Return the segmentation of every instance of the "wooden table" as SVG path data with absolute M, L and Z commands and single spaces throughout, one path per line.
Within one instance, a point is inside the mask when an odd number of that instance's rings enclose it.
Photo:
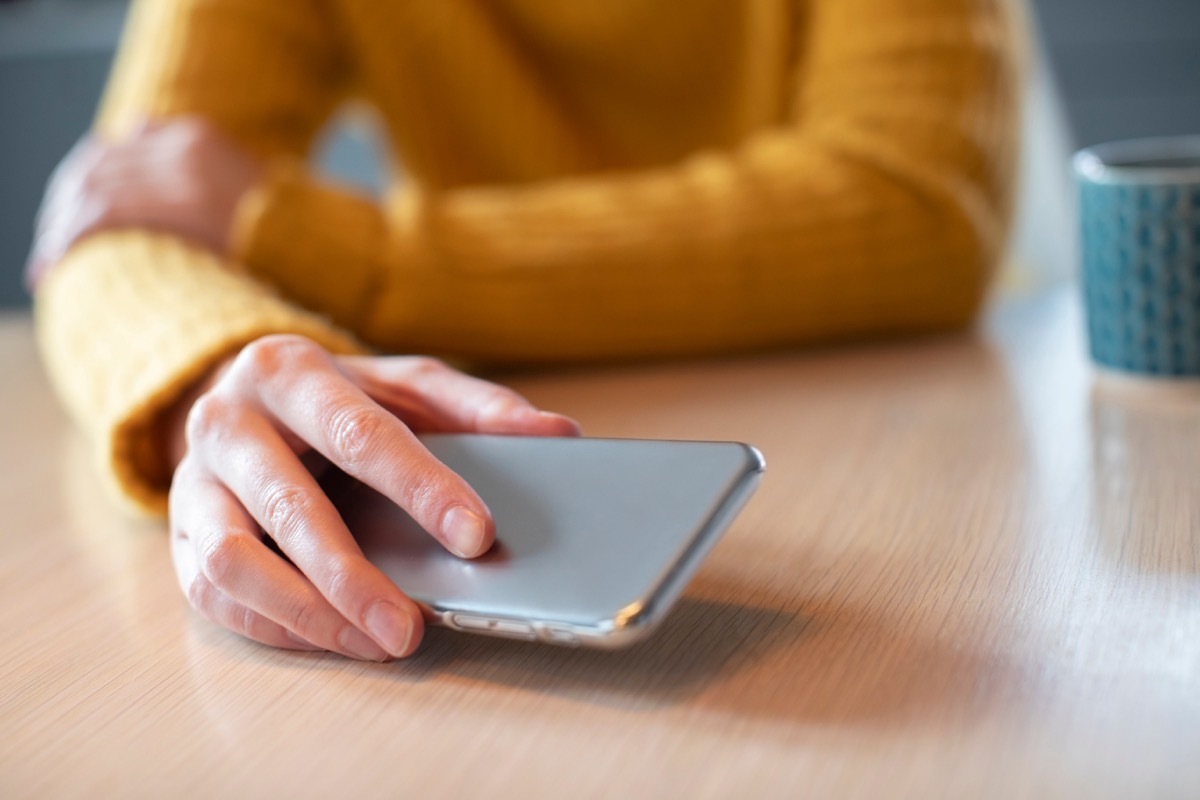
M 1200 401 L 1194 391 L 1117 391 L 1095 382 L 1083 356 L 1075 299 L 1064 290 L 1000 306 L 979 335 L 838 348 L 715 362 L 587 370 L 515 377 L 513 383 L 539 403 L 578 416 L 593 435 L 741 439 L 760 445 L 770 466 L 760 491 L 710 558 L 660 635 L 630 652 L 607 654 L 433 632 L 414 659 L 383 665 L 272 651 L 220 631 L 191 613 L 175 586 L 161 525 L 125 519 L 101 490 L 87 450 L 62 415 L 38 369 L 28 319 L 10 316 L 0 323 L 4 522 L 0 524 L 0 796 L 674 797 L 840 796 L 851 797 L 1200 797 Z

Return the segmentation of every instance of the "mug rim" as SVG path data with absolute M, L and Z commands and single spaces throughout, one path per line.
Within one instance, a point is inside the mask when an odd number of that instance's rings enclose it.
M 1200 183 L 1200 165 L 1183 167 L 1147 167 L 1124 164 L 1115 165 L 1111 162 L 1150 160 L 1173 158 L 1195 158 L 1200 163 L 1200 135 L 1188 135 L 1120 140 L 1090 146 L 1077 152 L 1073 160 L 1075 171 L 1078 176 L 1094 183 L 1115 184 L 1169 184 Z

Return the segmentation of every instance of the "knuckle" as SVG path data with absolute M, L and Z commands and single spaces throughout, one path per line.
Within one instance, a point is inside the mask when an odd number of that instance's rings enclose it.
M 344 556 L 335 556 L 328 560 L 323 577 L 323 583 L 322 592 L 332 605 L 343 608 L 354 605 L 354 589 L 362 584 L 356 578 L 357 571 L 353 562 Z
M 186 597 L 191 607 L 207 619 L 213 619 L 213 601 L 216 595 L 216 590 L 212 583 L 202 574 L 197 574 L 185 588 Z
M 87 196 L 95 193 L 101 184 L 99 171 L 92 166 L 79 165 L 73 172 L 74 184 L 71 188 L 79 195 Z
M 263 617 L 251 608 L 242 605 L 236 613 L 236 632 L 248 638 L 262 640 L 267 632 L 266 630 L 267 624 Z
M 379 445 L 381 438 L 385 433 L 385 423 L 380 411 L 369 406 L 340 406 L 332 412 L 328 422 L 330 445 L 335 456 L 335 461 L 344 467 L 354 468 L 366 461 Z
M 216 536 L 207 541 L 200 550 L 198 558 L 201 573 L 215 587 L 229 586 L 234 582 L 247 558 L 247 541 L 239 536 Z
M 321 638 L 316 632 L 317 628 L 318 610 L 312 602 L 307 600 L 298 600 L 289 606 L 283 613 L 283 626 L 306 639 L 313 641 Z
M 119 199 L 114 196 L 110 190 L 102 189 L 85 198 L 84 211 L 76 219 L 79 230 L 93 230 L 126 222 L 134 222 L 137 218 L 129 219 L 129 213 L 122 213 L 123 209 Z
M 434 375 L 450 371 L 450 367 L 445 362 L 438 358 L 431 356 L 423 356 L 410 356 L 406 358 L 406 365 L 411 373 L 418 376 Z
M 169 492 L 171 513 L 175 514 L 174 510 L 187 494 L 193 491 L 200 474 L 200 468 L 196 453 L 188 446 L 172 474 L 172 480 Z
M 262 506 L 265 524 L 268 530 L 277 540 L 284 539 L 302 527 L 311 516 L 312 502 L 307 493 L 297 485 L 279 483 L 269 487 L 265 492 Z
M 513 391 L 499 386 L 492 385 L 481 392 L 475 415 L 475 423 L 485 423 L 496 417 L 520 407 L 528 405 L 520 395 Z
M 70 207 L 61 211 L 58 220 L 58 233 L 69 240 L 77 237 L 87 230 L 113 223 L 116 219 L 116 202 L 100 193 L 85 197 L 79 198 L 79 202 L 73 202 Z
M 185 426 L 186 439 L 189 447 L 201 441 L 217 437 L 221 431 L 229 427 L 235 416 L 235 412 L 230 402 L 219 393 L 209 392 L 198 398 L 193 404 L 187 415 Z
M 257 339 L 244 347 L 235 360 L 234 365 L 259 377 L 272 378 L 297 367 L 312 363 L 323 354 L 321 348 L 310 340 L 302 336 L 290 334 L 273 334 Z
M 436 469 L 431 466 L 424 466 L 410 470 L 405 474 L 404 487 L 405 500 L 404 505 L 415 517 L 429 521 L 439 520 L 442 514 L 452 503 L 446 483 Z
M 77 195 L 78 199 L 86 201 L 91 204 L 109 203 L 110 182 L 109 182 L 103 168 L 108 158 L 103 156 L 100 160 L 85 164 L 79 164 L 74 170 L 75 182 L 71 188 Z

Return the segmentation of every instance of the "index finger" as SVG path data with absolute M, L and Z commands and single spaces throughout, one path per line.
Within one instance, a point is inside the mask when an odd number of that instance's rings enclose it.
M 255 379 L 255 389 L 264 408 L 279 424 L 313 447 L 342 470 L 387 496 L 451 551 L 466 558 L 484 553 L 494 541 L 494 524 L 486 505 L 470 485 L 431 454 L 408 428 L 338 370 L 330 355 L 313 343 L 298 337 L 269 337 L 248 346 L 238 358 L 250 366 L 244 376 L 271 376 L 268 380 Z

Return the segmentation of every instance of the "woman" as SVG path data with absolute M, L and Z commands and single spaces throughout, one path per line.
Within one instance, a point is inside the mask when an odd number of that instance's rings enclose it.
M 193 605 L 211 619 L 262 643 L 379 659 L 411 654 L 423 631 L 419 609 L 363 558 L 306 465 L 316 453 L 392 497 L 452 550 L 467 558 L 485 551 L 494 536 L 487 509 L 469 487 L 420 448 L 412 429 L 571 435 L 576 424 L 430 359 L 372 357 L 366 348 L 495 362 L 552 362 L 731 352 L 843 337 L 935 330 L 967 324 L 981 302 L 1006 232 L 1014 145 L 1015 72 L 1009 11 L 1004 0 L 792 0 L 673 2 L 669 0 L 384 2 L 335 0 L 143 0 L 137 2 L 94 136 L 75 148 L 51 181 L 31 262 L 41 342 L 51 374 L 125 496 L 145 509 L 169 513 L 178 579 Z M 320 182 L 303 165 L 313 137 L 335 110 L 350 98 L 374 109 L 410 181 L 381 204 Z M 263 544 L 264 531 L 299 569 L 293 569 Z

